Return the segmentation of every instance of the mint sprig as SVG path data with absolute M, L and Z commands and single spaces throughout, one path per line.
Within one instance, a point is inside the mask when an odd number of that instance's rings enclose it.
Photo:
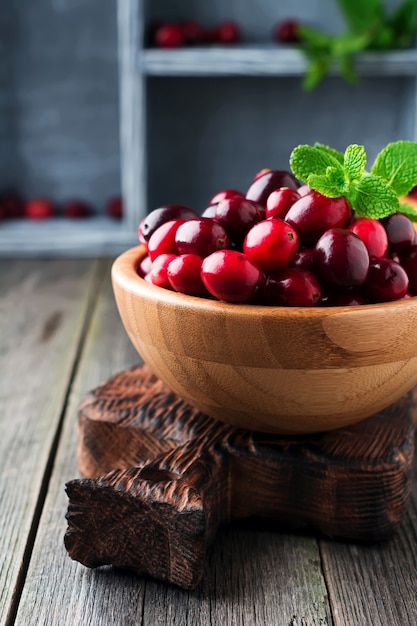
M 398 141 L 389 144 L 379 153 L 369 173 L 366 171 L 367 155 L 363 146 L 356 144 L 349 145 L 343 153 L 322 144 L 308 145 L 301 145 L 295 148 L 290 157 L 290 166 L 295 176 L 317 191 L 328 197 L 346 197 L 357 215 L 376 219 L 380 219 L 400 210 L 408 215 L 413 221 L 417 221 L 417 212 L 410 206 L 400 205 L 399 196 L 405 196 L 417 183 L 417 143 L 409 141 Z

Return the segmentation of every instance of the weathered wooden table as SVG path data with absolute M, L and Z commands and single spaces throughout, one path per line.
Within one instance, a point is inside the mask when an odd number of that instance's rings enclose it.
M 68 500 L 63 485 L 79 475 L 76 458 L 77 407 L 83 394 L 108 377 L 139 361 L 124 331 L 116 311 L 110 281 L 110 260 L 6 260 L 0 262 L 0 624 L 30 625 L 183 625 L 352 626 L 400 626 L 417 624 L 417 480 L 408 513 L 395 537 L 378 545 L 355 545 L 302 534 L 258 530 L 248 527 L 228 527 L 220 532 L 209 555 L 207 574 L 199 587 L 191 592 L 110 568 L 90 570 L 69 559 L 63 544 Z

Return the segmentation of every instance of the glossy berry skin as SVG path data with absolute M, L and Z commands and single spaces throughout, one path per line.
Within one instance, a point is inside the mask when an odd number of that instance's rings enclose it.
M 46 198 L 37 198 L 28 201 L 25 206 L 25 216 L 30 219 L 39 220 L 47 219 L 52 217 L 55 213 L 55 209 L 54 205 L 52 201 Z
M 184 222 L 177 231 L 175 240 L 177 248 L 179 254 L 195 254 L 204 258 L 214 252 L 230 246 L 230 236 L 221 224 L 216 220 L 208 218 L 196 218 Z
M 148 253 L 152 261 L 162 254 L 178 254 L 175 237 L 177 231 L 182 224 L 186 221 L 182 219 L 175 219 L 164 223 L 155 230 L 148 241 Z
M 246 194 L 246 198 L 254 201 L 264 206 L 266 206 L 267 199 L 272 192 L 281 187 L 288 187 L 293 189 L 297 189 L 299 185 L 297 180 L 293 175 L 293 174 L 285 170 L 268 170 L 263 174 L 258 176 L 251 184 Z
M 346 290 L 341 293 L 336 292 L 328 293 L 323 297 L 321 302 L 322 306 L 354 306 L 365 305 L 367 302 L 365 298 L 359 293 L 355 291 Z
M 291 263 L 291 266 L 295 267 L 299 269 L 310 271 L 314 271 L 313 248 L 301 248 L 297 253 Z
M 173 254 L 167 254 L 163 253 L 158 256 L 153 262 L 149 274 L 151 282 L 155 285 L 167 289 L 171 289 L 171 285 L 168 278 L 168 267 L 171 261 L 173 261 L 177 256 Z
M 265 272 L 273 272 L 289 264 L 294 258 L 298 250 L 298 235 L 291 225 L 280 219 L 271 219 L 259 222 L 249 231 L 245 238 L 243 245 L 243 249 L 246 255 L 259 267 Z
M 401 265 L 387 258 L 371 261 L 369 271 L 368 279 L 364 288 L 364 293 L 372 302 L 382 302 L 395 300 L 403 298 L 407 294 L 409 285 L 409 280 L 406 272 Z
M 238 24 L 232 21 L 224 21 L 217 26 L 215 30 L 215 39 L 217 43 L 224 45 L 228 45 L 237 43 L 241 38 L 241 33 Z
M 413 244 L 415 235 L 413 224 L 407 216 L 401 213 L 395 213 L 380 220 L 387 233 L 388 241 L 388 253 L 403 253 Z
M 218 203 L 216 208 L 215 219 L 222 224 L 230 235 L 233 242 L 240 244 L 243 240 L 248 232 L 254 225 L 262 220 L 262 215 L 258 204 L 243 197 L 232 197 L 223 200 Z
M 299 29 L 299 24 L 298 20 L 292 19 L 289 19 L 279 22 L 273 30 L 273 38 L 280 43 L 289 44 L 294 44 L 300 42 Z
M 152 262 L 149 256 L 145 255 L 139 262 L 136 267 L 136 271 L 140 277 L 145 278 L 146 275 L 149 274 L 152 268 Z
M 119 196 L 114 196 L 107 201 L 106 206 L 106 212 L 108 216 L 114 219 L 121 219 L 123 214 L 123 199 Z
M 402 259 L 401 264 L 408 276 L 409 280 L 409 290 L 412 295 L 417 295 L 417 245 L 413 244 L 406 252 Z
M 155 230 L 165 222 L 179 218 L 184 220 L 196 218 L 197 216 L 194 210 L 187 206 L 180 204 L 169 204 L 158 208 L 157 208 L 150 212 L 141 222 L 139 226 L 138 233 L 139 241 L 148 241 Z
M 356 287 L 364 284 L 368 276 L 370 260 L 366 246 L 360 238 L 348 229 L 335 228 L 327 230 L 318 241 L 314 249 L 313 255 L 315 271 L 320 281 L 327 286 L 335 288 Z
M 299 193 L 295 190 L 288 187 L 281 187 L 270 194 L 267 199 L 265 217 L 270 218 L 278 217 L 284 219 L 289 209 L 300 197 Z
M 185 34 L 183 29 L 180 24 L 172 23 L 167 23 L 160 26 L 155 30 L 154 35 L 154 42 L 157 47 L 164 48 L 177 48 L 183 46 L 185 43 Z
M 346 227 L 351 217 L 351 208 L 348 202 L 344 197 L 334 198 L 329 198 L 314 190 L 311 190 L 294 203 L 290 208 L 286 215 L 285 220 L 297 230 L 301 244 L 305 246 L 310 246 L 314 245 L 324 232 L 332 228 Z
M 232 303 L 245 303 L 251 301 L 255 296 L 260 284 L 262 283 L 263 277 L 262 271 L 243 253 L 233 250 L 221 250 L 210 255 L 203 260 L 201 271 L 201 277 L 206 288 L 213 296 L 219 300 Z
M 266 279 L 263 291 L 264 299 L 266 304 L 274 306 L 297 306 L 302 307 L 317 306 L 321 303 L 322 289 L 317 278 L 313 273 L 292 267 L 287 267 L 269 274 Z
M 203 258 L 197 255 L 191 254 L 188 254 L 175 257 L 169 264 L 167 271 L 167 276 L 170 284 L 173 290 L 189 295 L 198 296 L 207 296 L 209 295 L 203 283 L 201 276 L 201 269 Z
M 217 206 L 217 202 L 216 204 L 212 204 L 210 205 L 202 212 L 201 217 L 211 218 L 215 218 L 216 214 Z
M 356 217 L 348 224 L 348 229 L 355 233 L 365 244 L 367 248 L 369 256 L 378 259 L 385 257 L 388 249 L 388 238 L 385 229 L 379 220 L 363 217 Z
M 218 203 L 223 200 L 234 197 L 245 197 L 245 195 L 241 192 L 237 190 L 233 189 L 225 189 L 218 192 L 210 199 L 209 204 L 210 205 L 214 205 Z

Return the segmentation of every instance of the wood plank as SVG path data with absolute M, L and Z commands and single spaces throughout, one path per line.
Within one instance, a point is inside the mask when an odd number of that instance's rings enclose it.
M 227 528 L 219 537 L 210 554 L 207 575 L 195 592 L 189 592 L 145 578 L 106 568 L 90 570 L 70 560 L 64 549 L 63 538 L 66 528 L 64 516 L 68 502 L 64 493 L 64 483 L 79 475 L 76 465 L 76 412 L 81 395 L 111 375 L 139 361 L 121 325 L 109 281 L 99 296 L 99 301 L 75 382 L 50 485 L 16 620 L 18 625 L 55 623 L 68 626 L 79 623 L 105 625 L 114 623 L 126 625 L 132 624 L 223 624 L 234 625 L 255 623 L 260 626 L 273 624 L 314 625 L 332 624 L 316 539 L 271 532 L 258 533 L 246 528 Z
M 89 305 L 89 296 L 99 268 L 95 262 L 78 260 L 62 260 L 58 262 L 34 259 L 25 261 L 0 261 L 0 495 L 2 512 L 0 520 L 0 624 L 12 610 L 19 578 L 23 574 L 34 520 L 38 514 L 39 500 L 55 440 L 84 325 Z
M 347 544 L 325 541 L 321 542 L 321 553 L 323 561 L 323 567 L 329 591 L 335 626 L 393 626 L 417 624 L 417 484 L 416 458 L 414 463 L 413 492 L 408 513 L 404 519 L 397 534 L 389 541 L 372 545 L 363 545 Z

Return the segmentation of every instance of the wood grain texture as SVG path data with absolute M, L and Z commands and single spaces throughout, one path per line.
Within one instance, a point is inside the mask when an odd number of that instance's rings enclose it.
M 206 552 L 221 524 L 252 517 L 298 528 L 308 527 L 332 537 L 366 541 L 380 540 L 393 533 L 404 516 L 411 488 L 411 467 L 414 449 L 414 428 L 408 410 L 408 398 L 404 398 L 384 412 L 349 428 L 314 436 L 293 438 L 263 435 L 234 429 L 193 410 L 159 382 L 146 366 L 123 371 L 88 394 L 79 408 L 79 465 L 82 473 L 95 480 L 73 480 L 67 486 L 69 499 L 66 547 L 71 557 L 90 567 L 108 564 L 124 567 L 192 589 L 202 581 Z
M 0 497 L 1 505 L 0 528 L 0 623 L 4 623 L 13 605 L 24 569 L 34 530 L 47 474 L 61 419 L 61 412 L 65 402 L 89 304 L 89 297 L 94 290 L 97 267 L 92 261 L 71 260 L 53 261 L 0 261 Z
M 138 277 L 135 268 L 138 259 L 145 254 L 145 249 L 139 246 L 124 253 L 116 259 L 112 269 L 113 286 L 121 318 L 128 334 L 139 353 L 157 376 L 183 399 L 210 416 L 243 428 L 278 433 L 304 433 L 321 431 L 348 425 L 377 412 L 397 400 L 417 383 L 417 298 L 396 302 L 354 307 L 270 307 L 231 304 L 188 296 L 159 288 Z

